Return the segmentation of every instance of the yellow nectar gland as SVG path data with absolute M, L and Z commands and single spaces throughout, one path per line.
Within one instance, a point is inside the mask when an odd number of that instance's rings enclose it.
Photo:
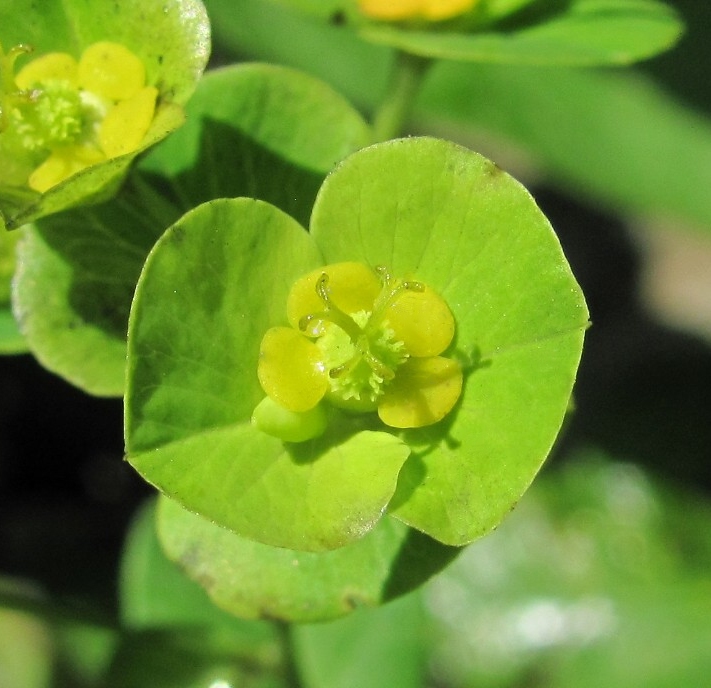
M 311 413 L 323 399 L 338 407 L 355 412 L 377 412 L 384 423 L 397 428 L 419 427 L 437 422 L 450 412 L 462 390 L 462 371 L 457 361 L 439 356 L 451 344 L 455 328 L 454 319 L 446 303 L 423 282 L 393 278 L 385 268 L 371 269 L 363 264 L 350 262 L 325 266 L 299 279 L 292 287 L 287 302 L 287 316 L 291 327 L 275 327 L 267 331 L 261 343 L 258 374 L 262 387 L 272 402 L 294 414 Z
M 49 53 L 32 60 L 14 76 L 15 62 L 19 56 L 30 51 L 26 46 L 15 47 L 5 54 L 0 46 L 0 67 L 2 71 L 2 98 L 0 102 L 0 132 L 10 137 L 39 163 L 28 179 L 28 186 L 42 193 L 89 166 L 133 151 L 140 147 L 154 117 L 158 92 L 155 87 L 146 85 L 145 67 L 140 59 L 123 45 L 103 40 L 87 47 L 78 61 L 68 53 Z
M 429 21 L 439 21 L 453 18 L 471 10 L 480 0 L 359 0 L 360 11 L 365 15 L 373 19 L 385 21 L 398 21 L 412 19 L 423 19 Z

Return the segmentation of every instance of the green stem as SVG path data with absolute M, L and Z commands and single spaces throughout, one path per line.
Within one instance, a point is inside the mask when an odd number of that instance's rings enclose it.
M 400 51 L 396 51 L 390 78 L 385 95 L 373 119 L 373 125 L 374 137 L 376 141 L 385 141 L 396 137 L 402 134 L 415 102 L 417 94 L 427 69 L 431 63 L 431 59 Z
M 297 654 L 294 642 L 292 626 L 284 622 L 275 622 L 276 629 L 281 643 L 283 659 L 282 661 L 285 684 L 289 688 L 305 688 L 305 684 L 302 681 L 299 673 L 297 659 Z

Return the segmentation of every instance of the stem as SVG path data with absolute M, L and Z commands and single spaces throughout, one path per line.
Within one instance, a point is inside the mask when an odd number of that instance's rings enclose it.
M 277 621 L 275 624 L 282 648 L 283 660 L 283 674 L 287 688 L 305 688 L 305 684 L 302 681 L 298 670 L 297 655 L 293 637 L 292 629 L 288 623 Z
M 428 67 L 431 63 L 431 59 L 398 50 L 395 54 L 395 58 L 385 95 L 374 116 L 373 123 L 374 137 L 376 141 L 385 141 L 401 135 L 414 105 L 418 91 Z

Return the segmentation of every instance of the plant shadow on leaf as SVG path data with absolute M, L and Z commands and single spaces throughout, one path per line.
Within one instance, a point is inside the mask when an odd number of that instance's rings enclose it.
M 392 562 L 390 574 L 385 582 L 383 590 L 383 599 L 387 600 L 396 598 L 421 586 L 423 582 L 440 571 L 458 556 L 464 548 L 442 544 L 424 533 L 411 528 L 399 551 Z
M 492 366 L 492 359 L 482 357 L 479 347 L 474 345 L 468 353 L 455 349 L 451 356 L 461 362 L 463 373 L 463 382 L 462 393 L 450 413 L 437 423 L 426 427 L 406 430 L 402 432 L 402 438 L 410 446 L 418 449 L 412 452 L 401 472 L 397 490 L 389 506 L 394 510 L 409 500 L 413 493 L 426 479 L 426 468 L 423 458 L 443 444 L 450 450 L 458 450 L 461 446 L 461 440 L 453 436 L 451 431 L 465 395 L 470 376 L 478 370 Z
M 209 117 L 202 117 L 198 155 L 192 165 L 170 177 L 155 175 L 154 182 L 175 205 L 186 211 L 204 202 L 220 198 L 246 197 L 259 199 L 271 203 L 291 216 L 301 224 L 307 227 L 314 200 L 324 178 L 324 174 L 303 168 L 273 152 L 240 129 Z
M 297 443 L 285 443 L 284 448 L 294 463 L 301 465 L 313 463 L 325 454 L 348 441 L 352 437 L 360 432 L 367 431 L 386 431 L 383 425 L 374 413 L 366 414 L 351 414 L 332 408 L 329 411 L 329 422 L 325 433 L 321 436 L 305 442 Z
M 496 33 L 510 33 L 530 28 L 565 15 L 574 3 L 573 0 L 536 0 L 525 5 L 518 10 L 496 22 Z
M 77 327 L 89 324 L 115 339 L 125 340 L 128 315 L 136 283 L 146 257 L 152 246 L 165 228 L 179 217 L 179 210 L 157 198 L 159 194 L 140 174 L 134 174 L 124 187 L 121 196 L 98 206 L 60 213 L 37 222 L 35 230 L 56 261 L 63 263 L 71 270 L 66 298 Z M 46 280 L 37 284 L 36 288 L 53 290 L 55 286 Z M 66 326 L 73 330 L 71 319 Z

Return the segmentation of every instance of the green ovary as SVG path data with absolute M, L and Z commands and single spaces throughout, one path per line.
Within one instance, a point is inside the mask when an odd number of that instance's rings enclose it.
M 382 325 L 369 332 L 367 326 L 372 313 L 366 311 L 360 311 L 349 316 L 361 332 L 356 341 L 335 323 L 325 323 L 324 334 L 315 341 L 316 345 L 321 353 L 325 367 L 329 370 L 329 388 L 325 397 L 333 404 L 347 410 L 363 412 L 376 410 L 378 402 L 390 380 L 394 377 L 395 371 L 408 357 L 404 344 L 396 339 L 395 334 L 387 325 Z
M 13 125 L 25 148 L 34 151 L 73 143 L 82 133 L 84 118 L 84 110 L 79 92 L 71 84 L 58 81 L 44 83 L 42 89 L 35 97 L 13 111 Z

